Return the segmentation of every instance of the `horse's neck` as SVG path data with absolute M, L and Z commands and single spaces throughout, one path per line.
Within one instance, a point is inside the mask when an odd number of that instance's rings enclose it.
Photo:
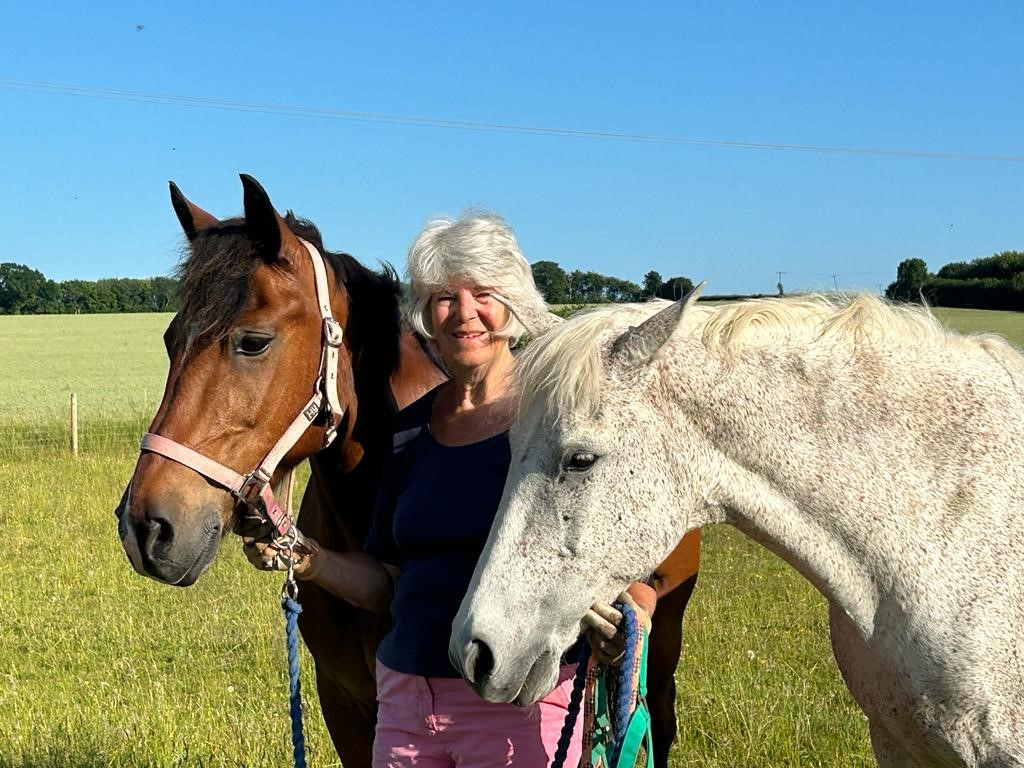
M 399 367 L 391 377 L 391 389 L 397 408 L 401 410 L 444 381 L 446 377 L 435 360 L 411 332 L 403 331 L 399 344 L 400 359 Z
M 391 438 L 394 414 L 444 380 L 444 376 L 410 333 L 404 332 L 400 340 L 399 366 L 390 378 L 391 391 L 382 390 L 361 380 L 356 371 L 356 386 L 360 393 L 355 426 L 347 443 L 341 440 L 311 458 L 312 478 L 316 498 L 309 501 L 302 512 L 311 525 L 315 524 L 326 539 L 322 544 L 340 549 L 361 548 L 371 521 L 372 513 L 383 470 L 392 446 Z M 362 455 L 353 468 L 351 459 L 353 451 Z
M 956 412 L 971 385 L 971 376 L 951 369 L 942 372 L 910 371 L 891 365 L 874 367 L 852 355 L 814 358 L 770 350 L 753 350 L 733 366 L 712 370 L 688 385 L 697 392 L 687 411 L 707 433 L 724 480 L 708 520 L 730 522 L 783 557 L 851 616 L 865 637 L 871 634 L 880 594 L 901 590 L 933 575 L 938 532 L 954 514 L 959 528 L 967 515 L 978 515 L 979 528 L 992 508 L 957 504 L 956 495 L 990 469 L 964 457 L 964 431 L 977 430 L 981 406 L 957 417 Z
M 376 492 L 379 483 L 380 461 L 372 451 L 365 452 L 358 466 L 346 472 L 342 468 L 343 463 L 338 449 L 333 446 L 310 458 L 311 469 L 310 488 L 304 498 L 299 525 L 302 530 L 327 548 L 342 551 L 349 551 L 361 548 L 369 529 Z

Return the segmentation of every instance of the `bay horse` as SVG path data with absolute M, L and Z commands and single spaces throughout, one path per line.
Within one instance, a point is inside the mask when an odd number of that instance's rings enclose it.
M 260 183 L 243 174 L 244 217 L 221 220 L 190 202 L 171 182 L 171 201 L 189 245 L 180 270 L 183 305 L 164 335 L 170 366 L 163 398 L 148 432 L 239 474 L 257 466 L 306 405 L 322 370 L 324 319 L 318 303 L 311 248 L 325 261 L 329 308 L 341 329 L 336 379 L 338 412 L 333 420 L 318 412 L 273 470 L 269 487 L 281 492 L 287 472 L 308 457 L 312 471 L 298 514 L 301 531 L 324 547 L 342 552 L 360 548 L 367 532 L 384 460 L 390 455 L 393 414 L 445 379 L 415 338 L 399 326 L 400 287 L 392 271 L 371 272 L 347 254 L 326 252 L 316 226 L 289 213 L 280 217 Z M 244 504 L 192 467 L 154 449 L 151 440 L 142 452 L 116 512 L 120 538 L 133 567 L 141 574 L 178 587 L 193 584 L 213 561 L 222 537 L 249 524 Z M 345 768 L 369 768 L 376 713 L 373 657 L 387 619 L 353 608 L 310 583 L 302 583 L 300 630 L 314 660 L 317 690 L 328 731 Z M 691 535 L 656 573 L 655 585 L 665 597 L 656 615 L 658 629 L 651 650 L 651 701 L 662 768 L 675 733 L 674 674 L 679 659 L 682 615 L 696 579 L 700 540 Z M 327 431 L 336 430 L 337 438 L 324 449 Z
M 914 766 L 1024 767 L 1024 397 L 1024 355 L 997 336 L 966 337 L 944 330 L 924 308 L 896 308 L 864 295 L 845 303 L 818 298 L 775 299 L 709 308 L 693 304 L 699 291 L 657 313 L 612 311 L 573 318 L 527 348 L 517 368 L 523 413 L 512 435 L 512 464 L 496 521 L 454 625 L 450 652 L 476 690 L 489 701 L 536 700 L 555 673 L 550 661 L 574 638 L 581 618 L 593 601 L 607 601 L 657 563 L 686 532 L 710 523 L 730 523 L 793 565 L 828 599 L 833 651 L 847 686 L 867 716 L 876 762 L 887 768 Z

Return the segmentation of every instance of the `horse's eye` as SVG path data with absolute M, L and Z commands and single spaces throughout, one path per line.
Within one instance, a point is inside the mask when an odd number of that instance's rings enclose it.
M 252 357 L 261 355 L 267 350 L 273 337 L 247 334 L 241 337 L 237 343 L 236 352 L 244 356 L 248 356 Z
M 576 473 L 585 473 L 592 469 L 598 459 L 597 455 L 591 452 L 580 451 L 569 455 L 566 459 L 564 465 L 566 471 Z

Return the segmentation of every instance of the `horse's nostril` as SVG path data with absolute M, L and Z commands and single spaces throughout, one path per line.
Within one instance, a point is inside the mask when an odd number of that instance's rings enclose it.
M 172 540 L 174 536 L 174 529 L 171 523 L 166 518 L 158 517 L 154 517 L 148 519 L 144 525 L 146 534 L 145 540 L 152 545 L 159 545 L 166 544 Z
M 465 665 L 465 677 L 471 684 L 481 685 L 493 670 L 494 664 L 494 659 L 492 651 L 486 643 L 478 639 L 473 639 L 466 654 Z

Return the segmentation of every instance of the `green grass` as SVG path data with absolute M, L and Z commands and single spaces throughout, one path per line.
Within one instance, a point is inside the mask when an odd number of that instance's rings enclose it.
M 933 308 L 933 313 L 946 326 L 965 334 L 990 333 L 999 333 L 1022 349 L 1024 349 L 1024 312 L 1008 312 L 988 310 L 939 308 Z
M 108 418 L 126 407 L 155 409 L 161 395 L 168 365 L 161 338 L 173 314 L 114 314 L 97 315 L 0 316 L 0 348 L 7 363 L 0 368 L 0 402 L 17 405 L 19 418 L 40 417 L 58 411 L 63 418 L 71 392 L 77 392 L 83 414 L 95 409 L 97 417 Z M 7 418 L 13 415 L 4 410 L 0 414 Z
M 672 757 L 673 767 L 784 766 L 874 766 L 864 716 L 848 694 L 830 653 L 825 600 L 791 567 L 730 527 L 713 527 L 705 530 L 699 581 L 685 618 L 684 653 L 677 675 L 679 736 Z
M 5 557 L 0 590 L 0 766 L 50 767 L 105 766 L 287 766 L 290 752 L 283 622 L 279 606 L 280 576 L 257 572 L 242 559 L 236 539 L 228 538 L 215 566 L 191 589 L 175 589 L 137 576 L 128 565 L 117 539 L 112 511 L 132 470 L 133 459 L 103 456 L 0 463 L 0 486 L 11 492 L 0 511 Z M 311 766 L 338 765 L 319 715 L 309 658 L 304 658 L 303 676 Z
M 122 554 L 111 513 L 134 464 L 134 445 L 141 430 L 124 417 L 129 403 L 145 400 L 145 421 L 156 407 L 167 365 L 160 338 L 169 317 L 152 315 L 0 318 L 0 421 L 20 435 L 77 390 L 84 403 L 97 402 L 96 423 L 119 423 L 126 434 L 101 449 L 98 443 L 75 460 L 56 448 L 39 447 L 4 453 L 0 429 L 0 540 L 4 549 L 0 585 L 0 768 L 238 766 L 279 766 L 290 761 L 282 619 L 278 604 L 279 577 L 256 572 L 241 558 L 236 540 L 228 538 L 214 568 L 193 587 L 182 591 L 136 576 Z M 703 568 L 686 620 L 684 657 L 678 673 L 680 735 L 672 756 L 672 768 L 737 768 L 743 766 L 860 766 L 873 765 L 863 717 L 844 688 L 830 654 L 824 600 L 792 569 L 730 528 L 706 531 Z M 940 320 L 966 332 L 997 331 L 1024 347 L 1024 314 L 937 309 Z M 302 661 L 311 767 L 339 765 L 319 716 L 308 656 Z
M 168 365 L 161 338 L 172 316 L 168 314 L 0 316 L 0 458 L 30 457 L 41 452 L 64 453 L 70 444 L 70 396 L 75 393 L 78 399 L 80 450 L 87 452 L 131 449 L 149 423 L 161 398 Z

